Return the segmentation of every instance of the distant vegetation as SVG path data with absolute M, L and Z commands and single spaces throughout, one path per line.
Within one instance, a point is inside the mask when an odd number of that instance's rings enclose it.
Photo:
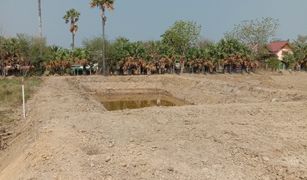
M 100 9 L 100 13 L 102 26 L 102 36 L 84 40 L 82 47 L 75 47 L 75 39 L 78 28 L 79 19 L 81 15 L 77 10 L 73 9 L 68 10 L 64 16 L 65 23 L 69 24 L 69 30 L 72 35 L 72 48 L 68 49 L 57 46 L 51 46 L 47 44 L 45 39 L 28 36 L 23 34 L 19 34 L 15 37 L 8 37 L 0 36 L 0 71 L 3 76 L 10 75 L 40 75 L 44 74 L 48 75 L 57 74 L 61 75 L 70 74 L 79 74 L 80 70 L 82 74 L 104 73 L 115 74 L 155 74 L 181 72 L 201 73 L 234 72 L 247 72 L 254 71 L 259 68 L 264 68 L 274 70 L 278 70 L 282 62 L 287 69 L 306 69 L 307 65 L 307 38 L 301 35 L 298 40 L 291 43 L 294 53 L 285 56 L 284 61 L 279 61 L 270 53 L 266 47 L 269 42 L 273 39 L 279 25 L 277 20 L 270 18 L 265 18 L 247 21 L 241 23 L 234 26 L 233 30 L 225 34 L 225 37 L 216 43 L 201 39 L 201 26 L 192 21 L 177 21 L 162 34 L 160 40 L 154 41 L 143 41 L 131 42 L 128 38 L 120 37 L 113 41 L 106 40 L 104 35 L 107 18 L 105 14 L 107 9 L 114 10 L 114 0 L 90 0 L 90 7 Z

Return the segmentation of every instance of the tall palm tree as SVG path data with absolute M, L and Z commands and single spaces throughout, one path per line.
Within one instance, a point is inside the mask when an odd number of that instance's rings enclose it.
M 4 45 L 6 40 L 3 36 L 0 35 L 0 54 L 1 66 L 0 64 L 2 74 L 0 75 L 5 76 L 4 69 L 4 61 L 5 53 L 6 53 L 4 49 Z
M 38 9 L 39 25 L 39 34 L 40 44 L 41 42 L 40 47 L 40 56 L 42 56 L 42 43 L 43 39 L 42 20 L 42 11 L 41 4 L 41 0 L 38 0 Z
M 102 50 L 102 63 L 103 74 L 106 75 L 106 68 L 105 51 L 105 26 L 107 19 L 105 13 L 106 9 L 114 10 L 114 0 L 91 0 L 90 5 L 93 8 L 97 7 L 99 8 L 101 12 L 102 30 L 103 41 Z
M 63 18 L 64 19 L 66 24 L 70 22 L 70 31 L 72 34 L 72 45 L 71 43 L 72 49 L 74 49 L 75 45 L 75 35 L 78 30 L 78 26 L 77 23 L 79 19 L 80 15 L 80 14 L 77 10 L 73 9 L 69 9 L 71 10 L 68 10 Z
M 43 38 L 42 31 L 42 12 L 41 14 L 42 10 L 41 5 L 41 0 L 38 0 L 38 9 L 39 23 L 39 35 L 41 39 Z

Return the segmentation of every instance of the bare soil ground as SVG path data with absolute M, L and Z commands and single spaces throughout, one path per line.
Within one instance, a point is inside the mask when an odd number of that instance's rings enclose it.
M 0 179 L 185 179 L 307 179 L 307 73 L 294 73 L 289 74 L 215 75 L 210 76 L 198 75 L 183 75 L 108 77 L 47 77 L 34 97 L 28 102 L 29 112 L 25 127 L 21 134 L 8 149 L 0 154 Z M 130 91 L 137 89 L 159 89 L 166 90 L 174 96 L 194 104 L 180 107 L 155 107 L 140 109 L 108 112 L 96 99 L 94 94 L 116 89 Z

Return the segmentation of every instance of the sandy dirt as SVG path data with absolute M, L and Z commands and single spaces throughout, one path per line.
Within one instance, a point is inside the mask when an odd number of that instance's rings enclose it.
M 11 146 L 0 154 L 0 179 L 154 179 L 303 179 L 307 180 L 307 73 L 287 74 L 218 75 L 185 75 L 106 77 L 46 77 L 40 88 L 33 98 L 26 104 L 29 108 L 28 117 L 22 132 Z M 108 112 L 97 100 L 94 94 L 115 90 L 132 91 L 136 89 L 157 89 L 166 90 L 174 96 L 187 101 L 194 105 L 175 107 L 155 107 L 140 109 Z

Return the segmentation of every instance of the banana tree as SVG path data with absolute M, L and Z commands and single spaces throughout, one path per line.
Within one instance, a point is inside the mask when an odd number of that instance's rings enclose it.
M 202 57 L 202 54 L 201 49 L 194 47 L 192 48 L 190 48 L 187 53 L 186 57 L 188 61 L 193 60 L 194 60 L 198 59 Z
M 146 50 L 143 43 L 141 42 L 133 42 L 135 43 L 130 43 L 129 48 L 129 52 L 130 56 L 137 58 L 145 58 L 146 56 Z
M 73 50 L 72 53 L 72 57 L 75 59 L 81 60 L 85 60 L 88 61 L 89 57 L 89 51 L 85 50 L 87 49 L 79 48 L 77 48 Z
M 57 46 L 54 46 L 49 49 L 51 49 L 50 51 L 52 52 L 51 55 L 52 53 L 51 57 L 52 55 L 51 61 L 58 60 L 64 60 L 68 61 L 70 58 L 70 51 L 67 49 L 62 48 Z
M 246 46 L 237 40 L 235 39 L 222 39 L 217 45 L 218 55 L 220 59 L 223 59 L 234 55 L 238 55 L 247 56 L 251 54 L 251 50 Z

